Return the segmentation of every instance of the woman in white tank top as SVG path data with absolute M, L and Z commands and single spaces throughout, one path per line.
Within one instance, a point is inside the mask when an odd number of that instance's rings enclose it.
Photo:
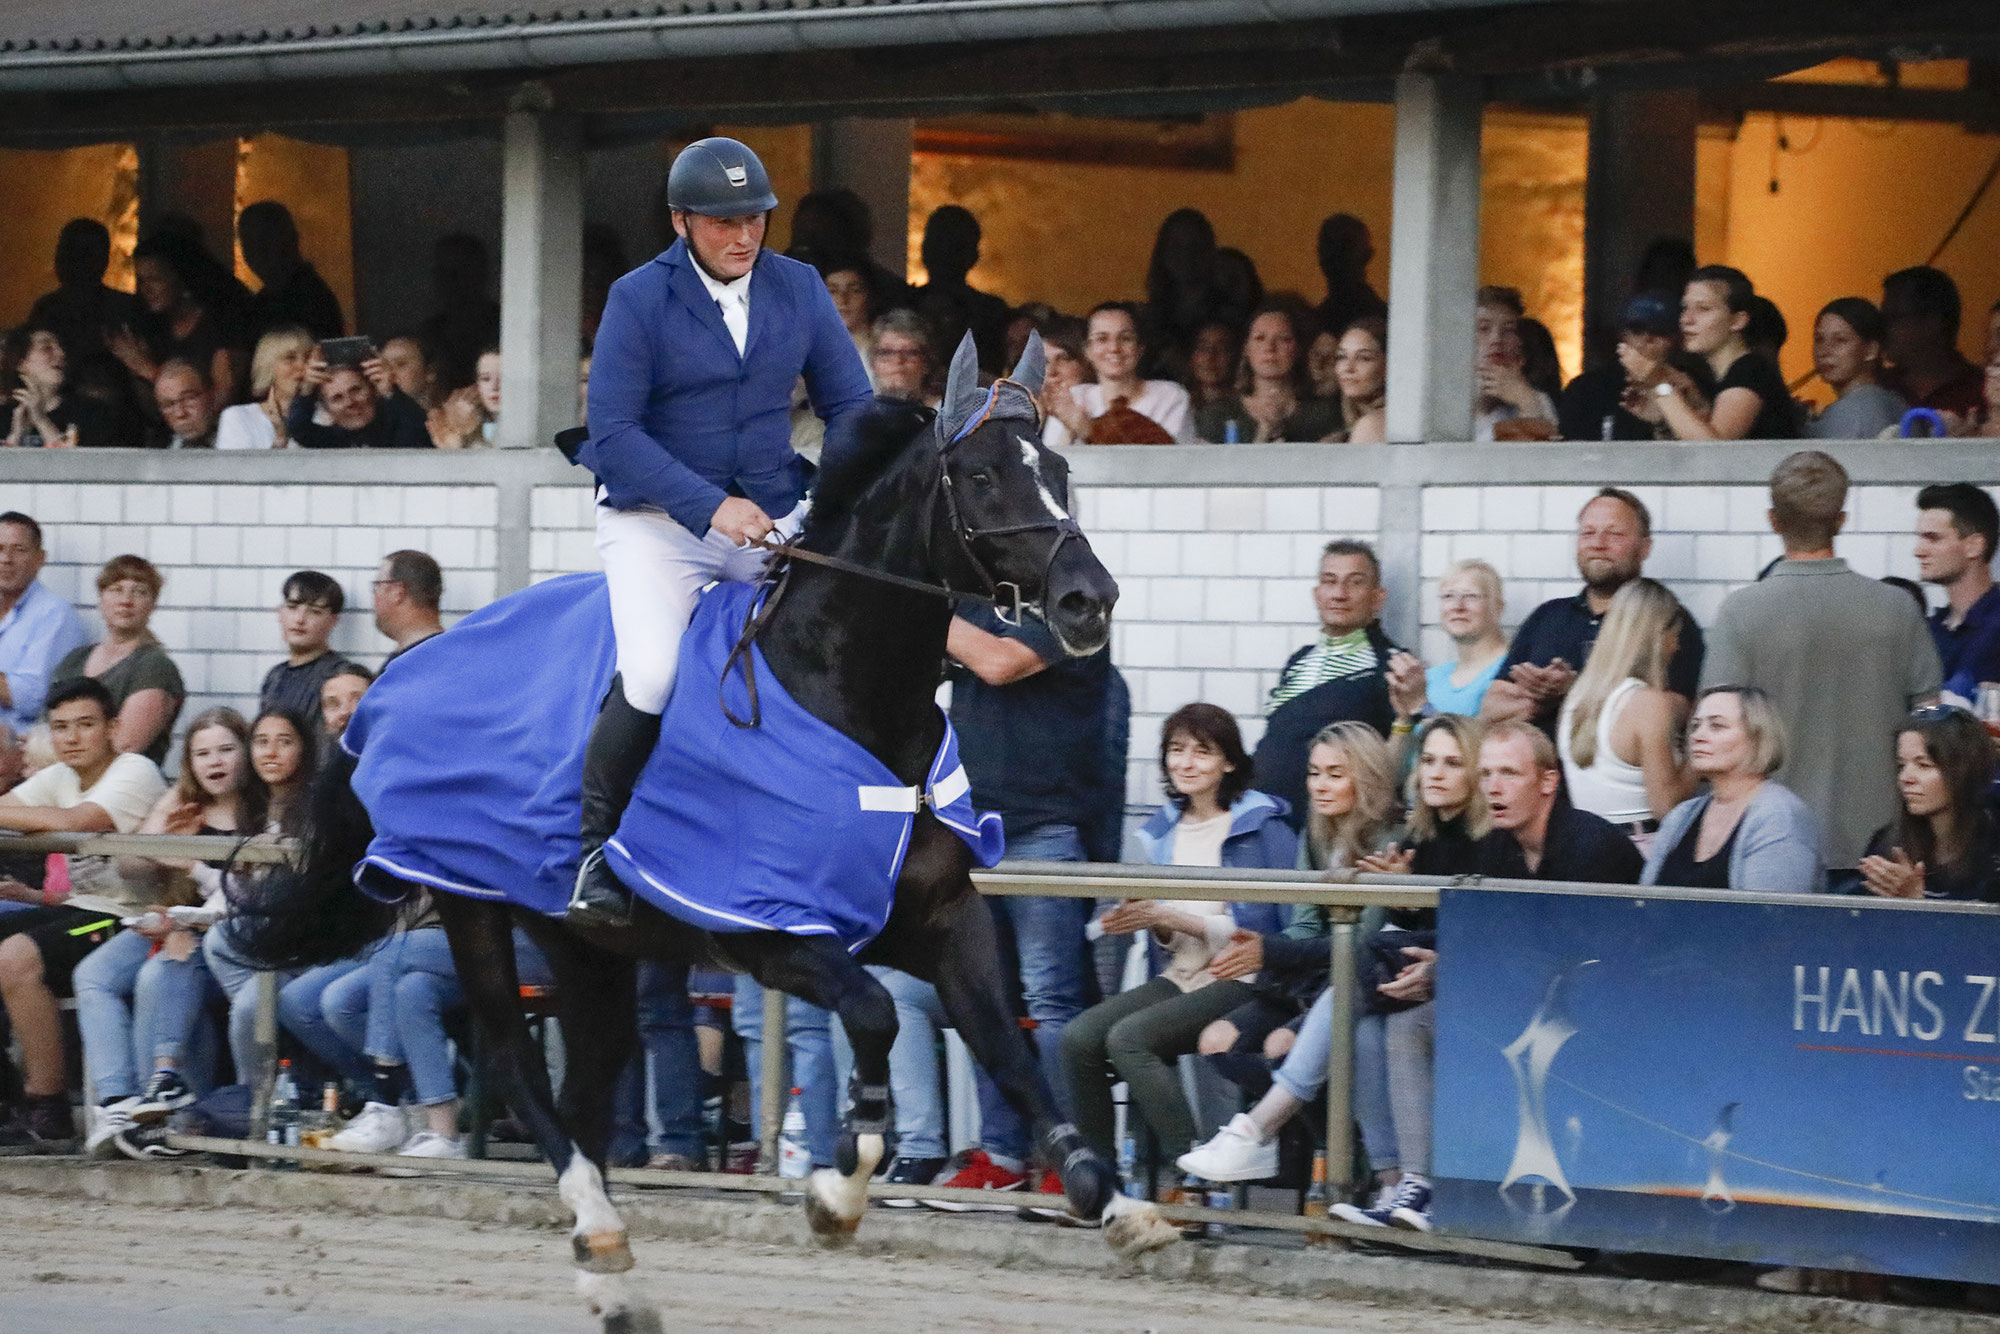
M 1629 830 L 1642 849 L 1663 816 L 1692 792 L 1694 784 L 1679 743 L 1686 702 L 1666 688 L 1666 669 L 1677 647 L 1682 609 L 1671 593 L 1652 579 L 1638 578 L 1623 586 L 1613 599 L 1585 667 L 1566 698 L 1557 727 L 1557 741 L 1571 804 Z

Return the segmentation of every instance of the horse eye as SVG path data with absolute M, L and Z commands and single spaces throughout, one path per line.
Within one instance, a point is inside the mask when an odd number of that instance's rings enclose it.
M 970 480 L 981 487 L 991 487 L 994 483 L 994 475 L 987 469 L 977 469 L 970 474 Z

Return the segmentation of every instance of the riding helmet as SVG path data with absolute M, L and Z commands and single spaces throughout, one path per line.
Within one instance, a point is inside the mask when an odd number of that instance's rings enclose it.
M 677 156 L 669 172 L 667 189 L 670 210 L 719 217 L 734 217 L 773 211 L 778 202 L 763 164 L 749 147 L 734 139 L 717 136 L 693 142 Z

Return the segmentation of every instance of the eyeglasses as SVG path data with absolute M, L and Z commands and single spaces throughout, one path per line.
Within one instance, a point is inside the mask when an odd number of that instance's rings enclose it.
M 157 399 L 157 403 L 162 412 L 171 409 L 189 409 L 205 405 L 208 400 L 207 393 L 200 391 L 191 391 L 172 398 L 161 397 Z
M 909 361 L 922 361 L 926 356 L 922 350 L 914 348 L 903 348 L 878 345 L 873 351 L 874 358 L 880 360 Z

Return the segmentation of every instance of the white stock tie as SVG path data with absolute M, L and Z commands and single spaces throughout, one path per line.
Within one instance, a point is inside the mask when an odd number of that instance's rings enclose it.
M 745 352 L 748 330 L 747 292 L 735 287 L 725 287 L 716 298 L 725 325 L 740 356 Z

